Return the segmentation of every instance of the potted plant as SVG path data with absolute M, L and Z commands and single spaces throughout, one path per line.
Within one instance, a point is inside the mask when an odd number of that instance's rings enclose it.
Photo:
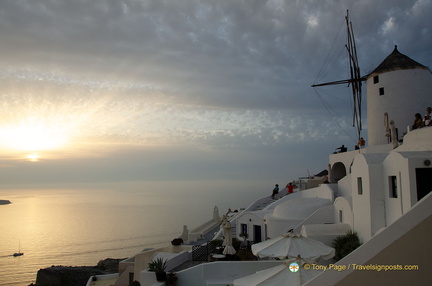
M 167 273 L 167 278 L 166 282 L 167 284 L 165 285 L 170 286 L 176 286 L 178 278 L 174 272 L 171 272 Z
M 178 246 L 182 244 L 184 243 L 182 242 L 184 242 L 182 238 L 176 238 L 172 240 L 171 243 L 173 246 Z
M 157 281 L 166 281 L 166 274 L 165 270 L 167 266 L 167 261 L 161 258 L 157 258 L 150 261 L 148 265 L 148 270 L 154 272 L 155 272 Z

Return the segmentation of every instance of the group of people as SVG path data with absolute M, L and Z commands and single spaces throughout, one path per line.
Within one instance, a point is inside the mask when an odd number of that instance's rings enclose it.
M 412 129 L 416 129 L 429 126 L 432 126 L 432 117 L 431 119 L 432 114 L 431 113 L 432 109 L 431 107 L 427 107 L 426 109 L 426 113 L 423 118 L 420 113 L 416 113 L 415 116 L 414 123 L 412 127 Z
M 291 182 L 286 185 L 287 191 L 288 192 L 284 195 L 287 195 L 293 193 L 295 188 L 297 188 L 297 186 L 292 184 Z M 279 195 L 279 186 L 280 185 L 276 184 L 275 187 L 272 192 L 272 199 L 275 199 L 275 197 L 278 193 Z
M 358 149 L 364 148 L 366 142 L 365 141 L 363 137 L 362 137 L 358 140 L 358 144 L 354 146 L 355 151 L 356 150 L 360 150 Z M 342 145 L 342 146 L 335 149 L 335 150 L 339 150 L 340 151 L 336 151 L 332 154 L 340 153 L 343 153 L 348 151 L 347 147 L 344 145 Z

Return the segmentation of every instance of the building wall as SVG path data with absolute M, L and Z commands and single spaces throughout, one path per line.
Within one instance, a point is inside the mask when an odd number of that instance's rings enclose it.
M 410 265 L 419 267 L 419 270 L 381 271 L 356 271 L 335 285 L 409 285 L 413 284 L 420 285 L 432 285 L 432 276 L 429 270 L 430 261 L 429 256 L 425 253 L 432 253 L 432 244 L 430 243 L 432 239 L 432 216 L 431 216 L 397 241 L 385 249 L 378 255 L 367 261 L 364 265 L 399 265 L 403 266 Z
M 382 196 L 382 191 L 383 187 L 382 182 L 382 167 L 379 161 L 373 163 L 375 164 L 368 163 L 364 154 L 359 154 L 355 159 L 352 169 L 352 196 L 354 220 L 353 228 L 358 234 L 362 242 L 368 241 L 374 234 L 377 231 L 385 225 L 384 210 L 384 202 Z M 361 184 L 362 190 L 359 194 L 359 178 L 361 178 Z
M 177 286 L 195 286 L 218 285 L 233 285 L 233 280 L 256 273 L 256 272 L 280 265 L 280 261 L 270 261 L 222 261 L 209 263 L 205 263 L 180 271 L 176 273 L 178 278 Z
M 383 174 L 383 168 L 382 164 L 372 164 L 369 169 L 369 184 L 370 194 L 371 216 L 371 231 L 371 237 L 375 235 L 377 231 L 381 229 L 386 226 L 385 219 L 385 208 L 383 194 L 383 188 L 384 182 L 382 182 Z
M 350 151 L 342 153 L 332 154 L 329 158 L 329 162 L 331 166 L 331 172 L 330 177 L 331 183 L 335 183 L 337 182 L 345 176 L 351 173 L 351 165 L 355 156 L 360 152 L 362 151 L 358 150 L 353 150 L 355 151 Z M 343 168 L 341 168 L 341 164 L 343 164 L 344 169 L 344 175 L 342 171 L 341 171 Z
M 432 253 L 432 196 L 430 193 L 417 205 L 394 223 L 386 228 L 372 239 L 338 262 L 337 265 L 346 266 L 350 265 L 350 268 L 342 271 L 325 271 L 312 280 L 305 284 L 305 286 L 316 286 L 375 285 L 432 285 L 432 276 L 430 272 L 430 253 Z M 405 266 L 409 265 L 418 266 L 418 270 L 393 270 L 391 271 L 353 270 L 353 264 L 358 265 L 382 265 L 387 266 L 398 265 Z
M 386 221 L 386 225 L 390 225 L 392 223 L 409 210 L 417 203 L 417 194 L 416 169 L 421 168 L 429 168 L 423 164 L 425 160 L 432 160 L 432 152 L 418 152 L 415 156 L 413 152 L 408 152 L 403 155 L 397 152 L 391 152 L 384 162 L 383 167 L 384 172 L 383 176 L 384 184 L 383 194 L 385 202 Z M 389 180 L 390 176 L 397 176 L 397 198 L 390 197 L 390 188 L 391 188 Z
M 405 180 L 407 181 L 405 185 L 407 185 L 406 189 L 407 188 L 414 190 L 408 194 L 410 195 L 406 195 L 407 199 L 404 202 L 404 208 L 407 209 L 411 208 L 414 205 L 418 202 L 417 195 L 416 173 L 416 169 L 419 168 L 432 168 L 432 166 L 425 166 L 424 163 L 425 160 L 429 160 L 432 161 L 432 152 L 421 152 L 422 156 L 417 158 L 408 158 L 407 161 L 407 165 L 408 171 L 407 171 L 411 179 L 412 180 Z M 431 131 L 432 133 L 432 128 Z
M 337 223 L 341 223 L 350 225 L 351 229 L 353 229 L 354 220 L 353 213 L 351 205 L 349 201 L 352 198 L 348 197 L 339 197 L 335 199 L 334 204 L 334 221 Z
M 416 169 L 421 168 L 427 168 L 424 164 L 425 160 L 432 160 L 432 152 L 428 151 L 415 152 L 407 151 L 399 153 L 396 148 L 393 152 L 381 154 L 379 153 L 361 153 L 357 155 L 351 168 L 351 174 L 340 181 L 340 190 L 346 189 L 346 191 L 338 191 L 346 196 L 348 188 L 352 193 L 352 210 L 354 217 L 353 224 L 353 228 L 359 235 L 363 242 L 367 241 L 383 228 L 391 224 L 412 208 L 413 205 L 417 203 Z M 359 194 L 359 177 L 361 180 L 362 194 Z M 391 191 L 393 183 L 396 187 L 395 194 Z M 351 183 L 351 187 L 345 186 L 348 179 Z M 340 208 L 336 208 L 336 215 L 338 215 Z M 393 176 L 395 180 L 390 180 Z
M 371 215 L 370 198 L 370 192 L 369 167 L 363 157 L 359 157 L 355 162 L 353 166 L 352 181 L 352 191 L 353 211 L 354 217 L 353 230 L 357 232 L 359 236 L 362 241 L 367 241 L 371 237 L 370 228 Z M 361 178 L 362 182 L 362 194 L 358 194 L 358 188 L 357 186 L 358 178 Z
M 384 183 L 383 194 L 385 206 L 386 225 L 390 225 L 400 217 L 402 216 L 403 212 L 402 206 L 404 197 L 410 198 L 410 188 L 406 185 L 409 185 L 407 174 L 407 162 L 399 154 L 395 153 L 390 155 L 389 155 L 383 163 L 383 167 L 384 173 L 382 179 Z M 390 176 L 396 176 L 397 180 L 397 198 L 390 196 L 390 192 L 391 186 L 389 179 Z
M 247 226 L 248 240 L 253 242 L 254 234 L 254 225 L 262 226 L 261 227 L 261 234 L 262 240 L 265 240 L 266 236 L 265 229 L 265 225 L 264 218 L 260 216 L 257 216 L 255 213 L 251 212 L 247 212 L 243 214 L 238 218 L 236 226 L 236 230 L 237 238 L 241 240 L 243 239 L 240 235 L 242 232 L 242 224 L 248 225 Z
M 430 92 L 432 89 L 432 75 L 429 71 L 422 69 L 416 69 L 412 70 L 400 70 L 379 74 L 379 82 L 374 85 L 374 78 L 370 77 L 367 81 L 367 107 L 368 129 L 368 145 L 388 144 L 384 131 L 384 113 L 387 112 L 389 116 L 389 121 L 394 120 L 395 126 L 398 130 L 399 138 L 407 130 L 407 126 L 413 124 L 415 112 L 424 115 L 426 107 L 431 105 Z M 384 88 L 384 94 L 380 96 L 380 88 Z
M 352 176 L 351 174 L 347 174 L 346 176 L 337 183 L 337 196 L 345 197 L 346 196 L 351 197 L 352 195 Z

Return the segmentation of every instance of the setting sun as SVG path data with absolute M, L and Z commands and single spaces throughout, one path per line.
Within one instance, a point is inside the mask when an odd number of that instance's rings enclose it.
M 37 162 L 40 158 L 41 157 L 37 154 L 30 154 L 26 156 L 27 159 L 32 162 Z
M 45 122 L 47 121 L 42 118 L 37 118 L 31 117 L 12 125 L 8 125 L 0 126 L 0 134 L 2 134 L 0 141 L 0 144 L 6 147 L 17 150 L 34 151 L 53 149 L 58 148 L 67 143 L 68 139 L 67 130 L 63 130 L 54 123 Z

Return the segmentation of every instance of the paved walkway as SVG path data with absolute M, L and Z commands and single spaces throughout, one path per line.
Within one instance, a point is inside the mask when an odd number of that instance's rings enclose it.
M 249 211 L 255 211 L 264 209 L 266 207 L 272 203 L 278 200 L 276 199 L 272 199 L 270 195 L 266 200 L 260 203 L 260 204 L 256 206 L 251 210 Z
M 186 244 L 188 245 L 200 245 L 204 244 L 213 239 L 215 232 L 218 232 L 220 228 L 220 225 L 217 226 L 205 234 L 204 234 L 203 238 L 192 242 Z

